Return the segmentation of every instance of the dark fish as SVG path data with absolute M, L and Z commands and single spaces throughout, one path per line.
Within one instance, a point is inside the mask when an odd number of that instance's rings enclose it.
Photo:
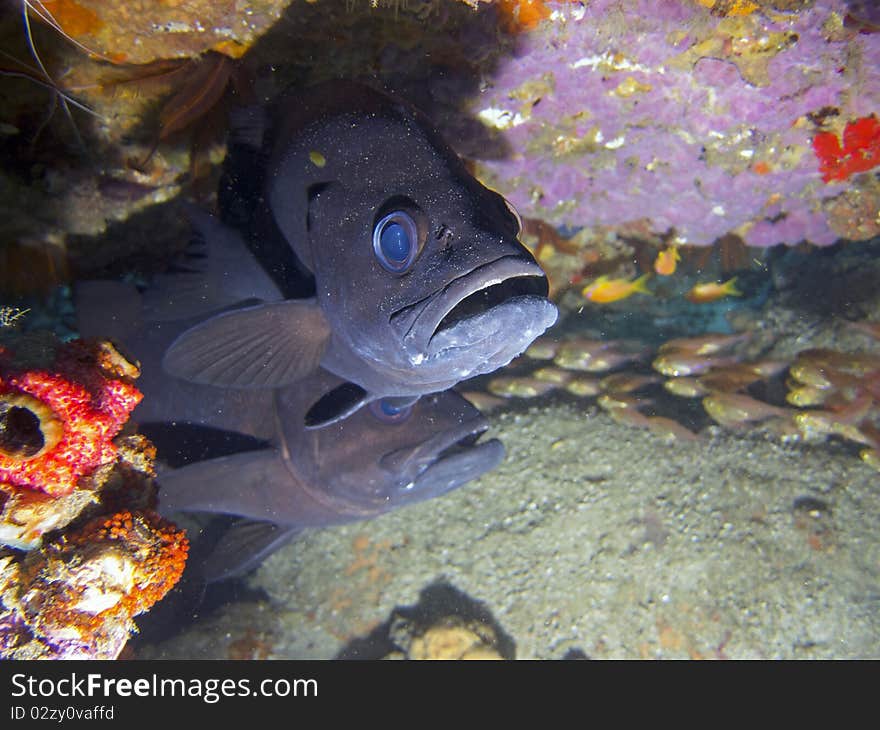
M 232 577 L 251 569 L 303 529 L 365 520 L 401 507 L 443 495 L 494 468 L 505 456 L 500 440 L 479 441 L 489 424 L 482 415 L 462 397 L 452 391 L 423 396 L 415 403 L 402 409 L 387 407 L 382 399 L 325 428 L 308 430 L 302 427 L 303 411 L 310 402 L 303 388 L 295 386 L 276 390 L 269 410 L 253 409 L 253 415 L 276 427 L 267 447 L 198 462 L 159 474 L 161 512 L 168 514 L 179 511 L 243 516 L 215 547 L 202 571 L 208 581 Z M 339 379 L 321 370 L 307 379 Z
M 413 404 L 400 408 L 382 399 L 322 429 L 304 429 L 303 420 L 316 392 L 333 392 L 346 384 L 337 376 L 319 369 L 291 387 L 253 390 L 229 389 L 192 384 L 170 377 L 157 366 L 165 345 L 193 322 L 142 322 L 140 296 L 133 287 L 119 282 L 87 282 L 77 287 L 77 306 L 81 334 L 111 336 L 142 364 L 142 376 L 138 383 L 145 396 L 133 415 L 147 435 L 151 435 L 151 422 L 160 422 L 173 429 L 193 424 L 253 438 L 257 449 L 197 462 L 160 473 L 160 509 L 166 513 L 181 511 L 234 515 L 243 517 L 218 545 L 205 572 L 209 581 L 232 576 L 252 567 L 303 528 L 340 524 L 369 518 L 406 505 L 439 496 L 496 467 L 505 453 L 499 440 L 479 441 L 489 425 L 476 408 L 452 391 L 423 396 Z
M 263 298 L 263 302 L 217 315 L 183 333 L 169 348 L 163 363 L 169 374 L 197 383 L 240 388 L 273 388 L 293 383 L 322 367 L 353 385 L 345 400 L 338 398 L 309 412 L 308 425 L 319 426 L 350 413 L 371 400 L 392 396 L 409 403 L 420 395 L 444 390 L 467 378 L 496 370 L 520 353 L 556 320 L 557 309 L 547 298 L 548 284 L 543 271 L 519 240 L 519 219 L 503 198 L 477 182 L 423 116 L 402 102 L 356 83 L 332 82 L 281 99 L 262 138 L 266 159 L 262 232 L 274 228 L 314 279 L 314 299 Z M 225 277 L 235 289 L 238 267 L 230 264 Z M 172 280 L 167 280 L 172 302 L 180 297 Z M 209 256 L 216 231 L 208 231 Z M 259 138 L 257 122 L 246 133 Z

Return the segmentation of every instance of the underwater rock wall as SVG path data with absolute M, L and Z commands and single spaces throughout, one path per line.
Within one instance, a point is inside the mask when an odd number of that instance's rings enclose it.
M 143 64 L 159 59 L 190 57 L 209 50 L 215 50 L 234 57 L 240 56 L 260 34 L 276 21 L 290 0 L 259 0 L 247 3 L 246 8 L 233 0 L 214 0 L 210 2 L 182 2 L 171 0 L 141 0 L 137 2 L 109 3 L 98 0 L 43 0 L 31 3 L 33 15 L 54 26 L 91 53 L 113 63 Z
M 876 214 L 880 193 L 872 175 L 859 180 L 856 173 L 880 165 L 880 126 L 875 115 L 880 105 L 880 38 L 875 27 L 854 18 L 843 0 L 817 0 L 811 3 L 762 2 L 597 0 L 553 5 L 550 17 L 519 36 L 514 54 L 487 83 L 487 89 L 472 105 L 473 113 L 505 139 L 514 154 L 479 164 L 478 174 L 510 199 L 522 214 L 565 226 L 617 226 L 644 219 L 650 230 L 679 244 L 707 245 L 733 232 L 755 247 L 801 242 L 828 245 L 841 237 L 868 238 L 877 234 Z M 840 200 L 849 186 L 860 190 L 874 214 L 867 229 L 859 229 L 854 210 Z
M 90 0 L 58 0 L 32 12 L 28 34 L 15 12 L 0 21 L 0 42 L 12 56 L 0 71 L 0 151 L 5 161 L 0 204 L 9 241 L 0 251 L 0 292 L 31 293 L 12 269 L 46 269 L 49 286 L 66 277 L 64 259 L 69 255 L 73 275 L 93 272 L 121 256 L 140 256 L 143 269 L 169 254 L 182 234 L 154 209 L 182 195 L 210 200 L 214 192 L 229 104 L 269 100 L 290 83 L 304 85 L 331 78 L 353 78 L 381 84 L 424 109 L 483 181 L 510 199 L 526 219 L 526 231 L 539 228 L 543 247 L 561 225 L 557 262 L 542 261 L 561 288 L 593 261 L 623 254 L 622 239 L 698 247 L 733 238 L 750 246 L 866 240 L 880 234 L 880 183 L 872 172 L 880 161 L 880 34 L 869 4 L 843 0 L 596 0 L 554 3 L 542 0 L 369 2 L 268 0 L 241 10 L 235 3 L 140 3 L 115 7 Z M 109 227 L 136 217 L 123 235 Z

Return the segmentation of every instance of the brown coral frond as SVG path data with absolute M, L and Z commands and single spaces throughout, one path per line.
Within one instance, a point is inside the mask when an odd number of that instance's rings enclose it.
M 195 122 L 207 114 L 217 103 L 223 95 L 229 82 L 234 62 L 223 54 L 208 52 L 195 68 L 190 78 L 170 100 L 164 105 L 160 114 L 159 141 L 165 141 L 174 134 L 191 126 Z

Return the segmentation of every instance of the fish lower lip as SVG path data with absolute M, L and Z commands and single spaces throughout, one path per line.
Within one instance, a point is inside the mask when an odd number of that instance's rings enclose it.
M 504 447 L 497 438 L 475 443 L 467 448 L 439 457 L 418 475 L 413 486 L 423 498 L 430 498 L 439 496 L 473 479 L 494 468 L 504 458 Z
M 556 308 L 545 298 L 531 294 L 512 297 L 481 312 L 457 319 L 446 326 L 438 328 L 429 341 L 426 350 L 427 357 L 432 358 L 476 348 L 482 353 L 481 358 L 500 360 L 493 365 L 491 369 L 505 364 L 556 320 Z M 487 372 L 482 368 L 472 374 Z M 507 357 L 501 357 L 506 351 Z
M 404 346 L 414 352 L 426 353 L 432 340 L 435 336 L 453 328 L 462 321 L 485 314 L 491 310 L 518 297 L 546 298 L 548 291 L 548 283 L 543 271 L 533 260 L 517 256 L 505 256 L 478 267 L 454 280 L 439 291 L 423 300 L 398 311 L 391 318 L 392 324 L 402 330 Z
M 380 465 L 386 469 L 403 473 L 408 471 L 416 478 L 433 465 L 444 458 L 468 451 L 475 447 L 480 438 L 488 429 L 488 421 L 481 415 L 474 418 L 470 418 L 456 426 L 436 434 L 416 447 L 403 448 L 385 455 L 380 460 Z

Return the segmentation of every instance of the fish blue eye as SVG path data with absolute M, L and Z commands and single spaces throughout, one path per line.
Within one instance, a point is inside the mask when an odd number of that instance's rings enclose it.
M 410 269 L 419 252 L 419 242 L 418 229 L 412 217 L 404 211 L 395 211 L 381 218 L 376 225 L 373 232 L 373 247 L 374 253 L 380 264 L 387 270 L 393 273 L 403 273 Z
M 369 406 L 370 410 L 375 417 L 379 420 L 386 423 L 397 423 L 407 419 L 412 412 L 413 407 L 412 404 L 402 405 L 396 405 L 393 400 L 387 398 L 371 402 Z
M 386 258 L 395 263 L 405 261 L 409 254 L 411 246 L 406 230 L 399 224 L 392 221 L 387 224 L 383 229 L 380 236 L 380 245 L 383 253 Z

